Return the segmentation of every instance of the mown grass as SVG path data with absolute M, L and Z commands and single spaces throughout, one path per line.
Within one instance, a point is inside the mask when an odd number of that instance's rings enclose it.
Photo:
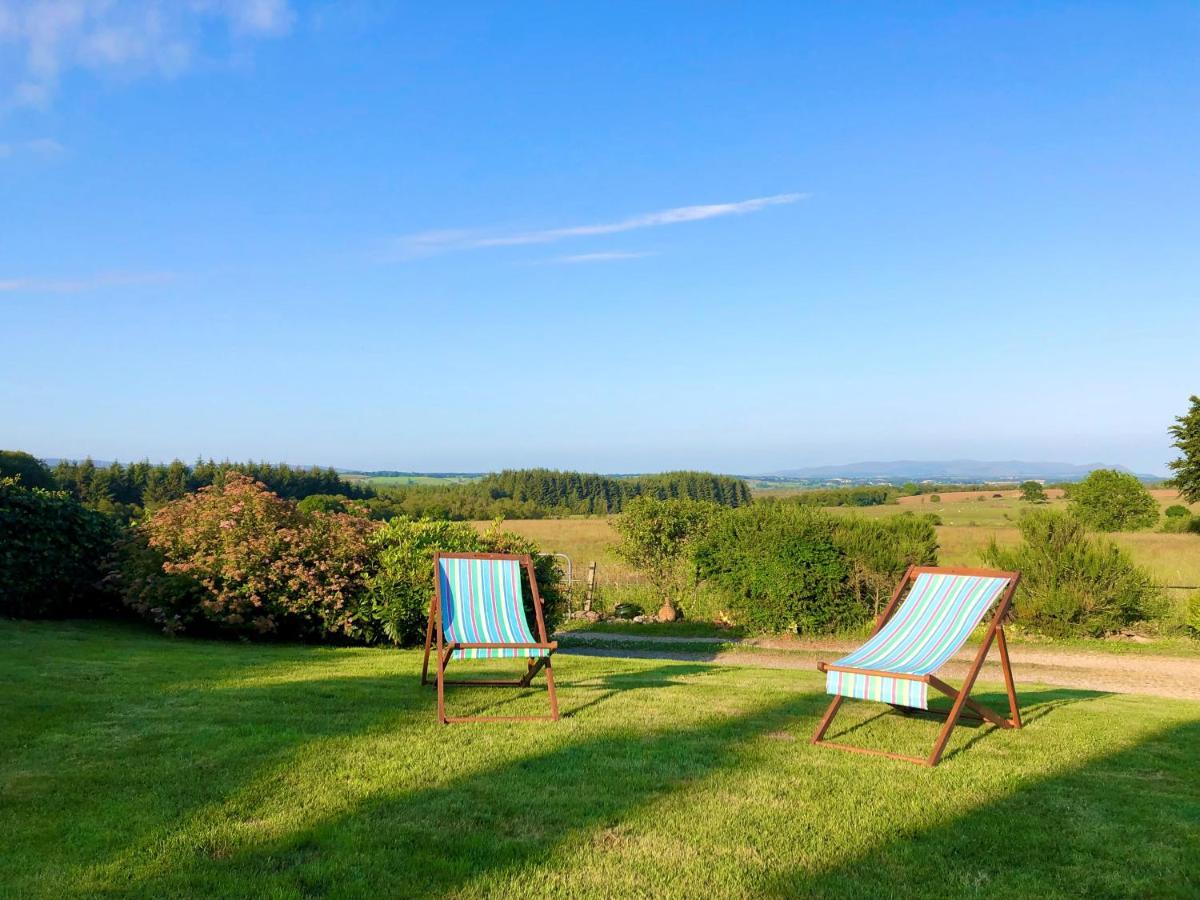
M 1020 732 L 960 727 L 943 764 L 933 770 L 812 747 L 805 742 L 826 702 L 818 674 L 657 661 L 561 657 L 557 666 L 564 719 L 557 724 L 435 725 L 432 691 L 418 687 L 418 652 L 168 640 L 138 629 L 102 624 L 0 622 L 0 671 L 7 689 L 0 752 L 0 895 L 52 897 L 117 893 L 144 896 L 572 895 L 1043 896 L 1188 896 L 1199 891 L 1200 783 L 1195 770 L 1200 704 L 1021 685 L 1028 726 Z M 906 752 L 925 752 L 937 725 L 856 703 L 833 730 L 849 741 Z M 545 692 L 457 689 L 449 701 L 456 711 L 508 714 L 543 710 Z M 984 701 L 1002 703 L 998 685 L 983 685 Z

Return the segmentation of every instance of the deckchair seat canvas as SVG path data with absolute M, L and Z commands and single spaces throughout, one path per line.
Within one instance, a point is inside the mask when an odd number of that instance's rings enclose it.
M 1005 578 L 926 573 L 917 576 L 902 607 L 884 626 L 860 648 L 827 666 L 827 693 L 923 709 L 928 709 L 928 683 L 919 680 L 837 671 L 841 667 L 922 676 L 937 671 L 963 644 L 1008 583 Z
M 834 696 L 810 742 L 814 744 L 933 766 L 937 764 L 960 717 L 974 717 L 1002 728 L 1020 728 L 1022 724 L 1002 625 L 1021 575 L 1016 572 L 910 566 L 877 620 L 873 634 L 861 647 L 832 663 L 818 662 L 818 669 L 826 675 L 826 690 Z M 917 757 L 826 741 L 825 735 L 844 700 L 848 698 L 884 702 L 894 707 L 924 710 L 946 719 L 929 756 Z M 997 645 L 1009 703 L 1008 719 L 969 696 L 993 642 Z M 966 641 L 974 628 L 982 621 L 990 608 L 993 612 L 982 642 L 969 668 L 961 688 L 956 690 L 935 674 Z M 927 697 L 930 686 L 953 700 L 949 713 L 930 710 Z M 905 587 L 911 588 L 901 605 Z
M 447 643 L 513 643 L 538 644 L 528 628 L 521 585 L 520 561 L 516 559 L 467 559 L 459 557 L 442 557 L 437 561 L 440 584 L 442 625 Z M 514 647 L 510 648 L 470 648 L 455 650 L 451 659 L 516 658 L 548 657 L 550 650 L 537 647 Z

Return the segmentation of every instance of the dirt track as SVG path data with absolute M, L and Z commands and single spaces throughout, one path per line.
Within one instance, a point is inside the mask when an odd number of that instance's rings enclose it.
M 1118 654 L 1010 645 L 1010 654 L 1017 683 L 1035 683 L 1092 690 L 1200 700 L 1200 657 L 1162 656 L 1143 653 Z M 743 642 L 753 650 L 717 649 L 729 643 L 720 639 L 686 638 L 653 638 L 603 633 L 574 632 L 569 636 L 612 643 L 612 648 L 563 648 L 560 652 L 589 655 L 675 659 L 774 668 L 815 668 L 816 661 L 830 659 L 855 647 L 854 642 L 818 642 L 755 640 Z M 953 679 L 965 675 L 976 648 L 969 647 L 955 655 L 943 672 Z M 1002 681 L 994 648 L 980 678 L 991 681 Z M 671 650 L 672 644 L 693 647 L 698 643 L 713 643 L 712 653 Z M 620 643 L 662 644 L 662 650 L 622 649 Z

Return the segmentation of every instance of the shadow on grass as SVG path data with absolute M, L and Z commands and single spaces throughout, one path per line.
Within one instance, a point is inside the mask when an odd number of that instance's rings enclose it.
M 202 890 L 217 893 L 235 884 L 254 884 L 258 893 L 353 894 L 376 892 L 430 895 L 472 890 L 480 884 L 510 876 L 567 847 L 587 848 L 619 831 L 623 822 L 637 811 L 715 774 L 747 766 L 759 738 L 789 729 L 808 731 L 824 703 L 824 694 L 794 694 L 743 714 L 705 718 L 684 727 L 672 727 L 668 708 L 659 713 L 665 730 L 621 729 L 517 758 L 416 790 L 376 791 L 326 815 L 324 819 L 280 837 L 202 852 L 182 848 L 121 886 L 149 894 Z M 434 755 L 453 755 L 460 742 L 497 740 L 510 743 L 514 733 L 491 730 L 494 726 L 468 725 L 413 732 L 434 743 Z M 603 676 L 597 680 L 608 696 L 624 691 L 674 684 L 681 671 L 705 667 L 665 666 L 651 671 Z M 1048 704 L 1071 698 L 1071 691 L 1053 691 Z M 395 860 L 396 869 L 380 871 L 380 860 Z M 1042 695 L 1036 695 L 1031 710 L 1042 707 Z
M 814 872 L 799 868 L 760 882 L 755 892 L 772 896 L 852 897 L 865 896 L 961 896 L 967 894 L 1026 896 L 1184 897 L 1200 895 L 1200 786 L 1195 767 L 1200 739 L 1200 722 L 1191 722 L 1159 731 L 1134 746 L 1045 779 L 1028 781 L 985 806 L 952 817 L 933 828 L 900 830 L 883 843 L 831 868 Z M 1043 708 L 1048 715 L 1074 698 L 1064 698 Z

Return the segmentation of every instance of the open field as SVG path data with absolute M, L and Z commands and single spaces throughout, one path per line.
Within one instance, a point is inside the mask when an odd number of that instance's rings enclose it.
M 437 726 L 432 691 L 418 686 L 418 652 L 175 640 L 110 623 L 0 623 L 0 669 L 8 700 L 0 745 L 0 893 L 12 897 L 123 893 L 141 896 L 508 895 L 531 887 L 550 895 L 797 895 L 1186 896 L 1200 891 L 1200 782 L 1195 773 L 1200 703 L 1021 684 L 1027 727 L 1017 732 L 970 725 L 957 729 L 944 763 L 932 770 L 814 747 L 805 743 L 826 703 L 818 673 L 648 660 L 558 658 L 562 722 Z M 936 723 L 854 703 L 834 728 L 858 744 L 921 753 L 932 743 Z M 545 692 L 457 689 L 449 695 L 454 710 L 506 714 L 541 711 Z M 980 699 L 1001 704 L 1001 687 L 985 683 Z
M 503 527 L 534 539 L 546 551 L 564 552 L 571 556 L 577 577 L 581 577 L 588 562 L 597 560 L 599 577 L 625 581 L 637 579 L 637 574 L 610 551 L 618 536 L 606 518 L 576 518 L 572 519 L 506 520 Z M 1114 541 L 1129 550 L 1137 561 L 1166 584 L 1200 585 L 1200 536 L 1187 534 L 1167 534 L 1147 532 L 1111 534 Z M 986 522 L 947 524 L 937 527 L 940 562 L 949 565 L 978 565 L 980 553 L 993 536 L 1003 545 L 1018 542 L 1019 536 L 1015 523 L 1020 509 L 1001 509 L 1001 517 Z M 902 511 L 895 506 L 878 506 L 859 509 L 836 508 L 829 510 L 840 514 L 894 515 Z M 985 505 L 969 502 L 961 505 L 972 508 Z M 492 523 L 476 523 L 484 529 Z M 1004 514 L 1011 515 L 1011 520 L 1002 518 Z M 943 507 L 958 506 L 946 503 Z

